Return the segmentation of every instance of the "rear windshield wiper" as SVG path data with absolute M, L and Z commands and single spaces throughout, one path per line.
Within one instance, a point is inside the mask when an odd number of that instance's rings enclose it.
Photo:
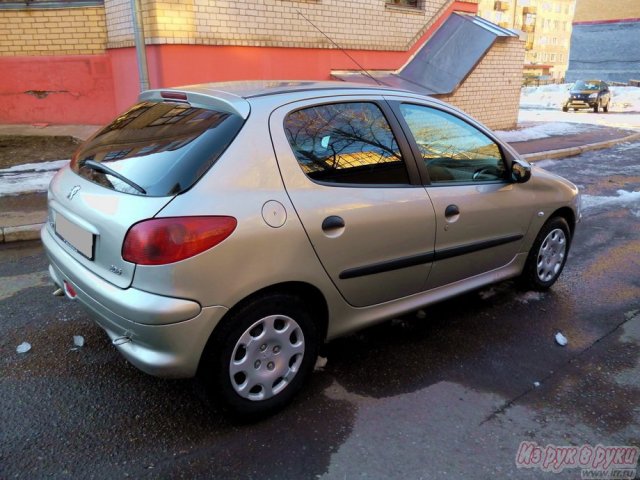
M 116 171 L 100 163 L 93 160 L 85 160 L 80 162 L 81 167 L 85 166 L 89 168 L 115 177 L 127 184 L 142 194 L 146 195 L 146 190 Z

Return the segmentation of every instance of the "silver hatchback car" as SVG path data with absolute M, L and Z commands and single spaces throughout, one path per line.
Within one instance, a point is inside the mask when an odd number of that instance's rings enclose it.
M 572 183 L 526 163 L 488 129 L 445 103 L 410 92 L 336 82 L 237 82 L 143 92 L 139 102 L 86 142 L 52 181 L 48 192 L 49 220 L 42 233 L 53 281 L 72 299 L 87 307 L 118 349 L 133 365 L 150 374 L 169 377 L 200 377 L 232 413 L 261 416 L 288 403 L 313 370 L 319 346 L 327 340 L 482 286 L 517 276 L 529 289 L 548 289 L 562 272 L 579 215 L 579 191 Z

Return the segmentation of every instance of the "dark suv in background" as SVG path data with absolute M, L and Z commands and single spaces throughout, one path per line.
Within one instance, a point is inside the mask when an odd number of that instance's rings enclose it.
M 575 112 L 579 109 L 593 108 L 593 111 L 597 113 L 601 107 L 604 112 L 608 112 L 611 96 L 608 85 L 604 82 L 599 80 L 578 80 L 572 87 L 569 93 L 569 97 L 563 105 L 562 110 L 566 113 L 571 107 Z

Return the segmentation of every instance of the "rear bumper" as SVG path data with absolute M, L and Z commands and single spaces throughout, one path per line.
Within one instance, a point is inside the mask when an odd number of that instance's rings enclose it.
M 80 265 L 61 248 L 45 224 L 40 234 L 50 263 L 49 272 L 55 284 L 64 289 L 65 281 L 74 287 L 76 295 L 72 300 L 77 300 L 92 313 L 96 321 L 107 333 L 122 355 L 139 369 L 152 375 L 176 378 L 192 377 L 196 373 L 202 352 L 211 333 L 228 309 L 222 306 L 202 307 L 195 301 L 160 296 L 132 288 L 121 289 L 107 282 Z

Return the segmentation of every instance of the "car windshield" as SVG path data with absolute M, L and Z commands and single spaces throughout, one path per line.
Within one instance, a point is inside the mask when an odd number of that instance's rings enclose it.
M 579 90 L 584 91 L 582 90 L 598 91 L 600 88 L 600 83 L 596 81 L 577 81 L 574 86 L 572 90 Z
M 216 161 L 236 136 L 245 121 L 239 116 L 231 113 L 193 107 L 186 103 L 170 102 L 143 102 L 135 105 L 85 143 L 74 156 L 71 163 L 72 170 L 86 179 L 116 191 L 138 195 L 159 196 L 176 195 L 191 187 Z

